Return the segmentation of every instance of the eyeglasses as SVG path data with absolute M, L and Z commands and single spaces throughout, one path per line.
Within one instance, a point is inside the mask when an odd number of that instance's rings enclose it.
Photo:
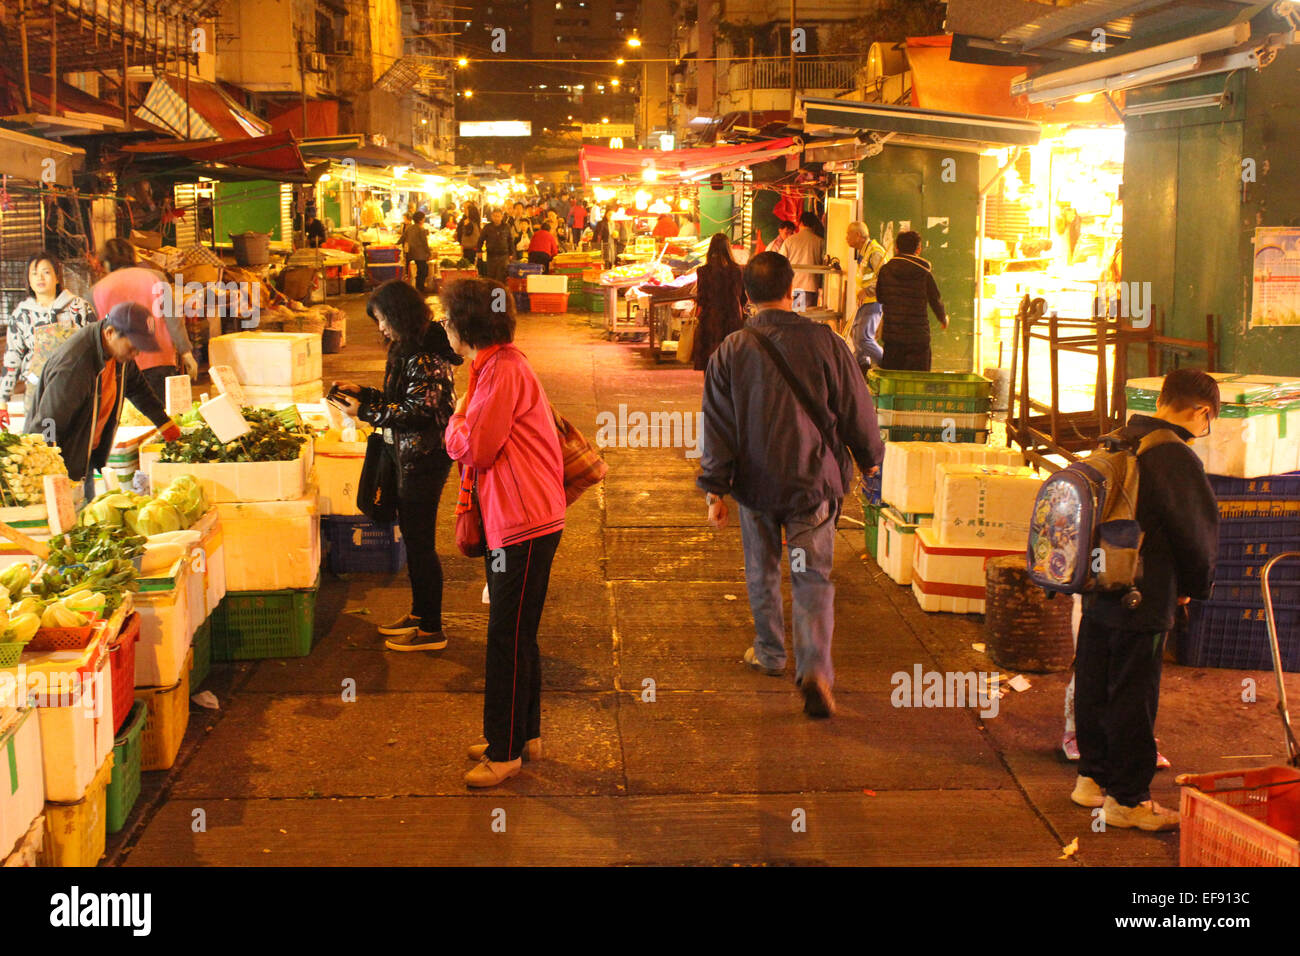
M 1206 422 L 1204 431 L 1194 436 L 1196 439 L 1210 437 L 1213 417 L 1211 410 L 1208 406 L 1199 406 L 1197 410 L 1205 413 Z

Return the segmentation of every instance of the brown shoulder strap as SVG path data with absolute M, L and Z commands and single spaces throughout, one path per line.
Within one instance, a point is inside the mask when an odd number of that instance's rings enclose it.
M 1182 439 L 1170 428 L 1158 428 L 1144 436 L 1137 445 L 1136 454 L 1140 455 L 1158 446 L 1170 443 L 1182 443 Z

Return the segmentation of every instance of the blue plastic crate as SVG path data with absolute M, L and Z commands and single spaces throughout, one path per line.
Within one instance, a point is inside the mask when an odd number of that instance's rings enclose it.
M 883 474 L 882 470 L 877 470 L 876 474 L 863 477 L 863 482 L 866 492 L 864 503 L 873 506 L 878 506 L 882 504 L 882 490 Z
M 1300 548 L 1278 549 L 1269 553 L 1250 556 L 1238 560 L 1216 559 L 1215 576 L 1215 584 L 1233 582 L 1249 583 L 1258 588 L 1263 567 L 1274 555 L 1284 553 L 1289 550 L 1300 552 Z M 1270 581 L 1275 593 L 1275 600 L 1280 600 L 1276 595 L 1278 583 L 1300 582 L 1300 558 L 1291 558 L 1277 563 L 1270 575 Z
M 1300 471 L 1285 474 L 1246 479 L 1221 476 L 1211 474 L 1207 476 L 1217 498 L 1256 498 L 1273 499 L 1300 498 Z
M 1225 537 L 1221 532 L 1219 542 L 1217 560 L 1217 565 L 1234 564 L 1252 564 L 1260 566 L 1275 555 L 1288 552 L 1300 552 L 1300 537 L 1281 537 L 1269 539 L 1243 538 Z M 1280 575 L 1287 573 L 1286 566 L 1293 564 L 1289 561 L 1278 564 L 1275 574 Z
M 507 275 L 514 277 L 545 274 L 545 266 L 538 263 L 516 262 L 510 262 L 507 266 Z
M 515 304 L 516 312 L 526 312 L 530 311 L 530 304 L 528 292 L 513 292 Z
M 1241 605 L 1217 601 L 1205 602 L 1193 601 L 1189 608 L 1189 626 L 1177 649 L 1177 659 L 1180 664 L 1191 666 L 1265 670 L 1273 667 L 1265 614 L 1261 601 L 1259 606 Z M 1300 671 L 1300 606 L 1275 603 L 1275 612 L 1283 670 L 1290 672 Z
M 327 569 L 335 574 L 356 573 L 392 573 L 402 570 L 406 564 L 406 550 L 397 525 L 377 525 L 365 517 L 326 516 L 321 519 Z

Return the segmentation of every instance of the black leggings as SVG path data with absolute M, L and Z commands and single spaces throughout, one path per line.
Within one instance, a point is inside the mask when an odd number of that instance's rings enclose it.
M 412 614 L 420 618 L 422 631 L 439 632 L 442 626 L 443 571 L 435 548 L 438 503 L 451 466 L 451 459 L 441 451 L 424 463 L 421 471 L 403 481 L 398 494 L 398 522 L 407 552 L 407 567 L 412 593 Z M 388 453 L 394 454 L 391 444 Z

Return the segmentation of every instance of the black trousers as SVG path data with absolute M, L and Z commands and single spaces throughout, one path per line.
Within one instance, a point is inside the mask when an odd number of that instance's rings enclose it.
M 398 522 L 407 552 L 407 567 L 412 593 L 411 614 L 420 618 L 422 631 L 439 632 L 442 627 L 443 572 L 436 550 L 436 536 L 438 503 L 452 464 L 451 459 L 442 451 L 424 463 L 420 472 L 403 480 L 398 495 Z M 388 445 L 389 454 L 394 454 L 393 446 Z
M 429 260 L 411 260 L 415 266 L 415 286 L 418 291 L 425 292 L 429 270 Z
M 509 260 L 508 255 L 490 255 L 486 257 L 485 272 L 485 277 L 491 279 L 498 281 L 504 284 L 507 277 L 507 268 Z
M 902 343 L 883 340 L 883 355 L 879 367 L 886 370 L 931 371 L 931 351 L 929 342 L 921 343 Z
M 543 264 L 549 273 L 549 266 L 552 258 L 549 253 L 538 251 L 530 251 L 527 256 L 528 264 Z
M 1080 623 L 1075 666 L 1075 704 L 1077 740 L 1080 752 L 1079 774 L 1092 778 L 1123 806 L 1134 806 L 1149 799 L 1157 752 L 1154 735 L 1166 632 L 1128 632 L 1101 624 L 1085 614 Z
M 490 608 L 487 640 L 484 715 L 484 736 L 488 742 L 488 759 L 498 762 L 520 758 L 525 741 L 540 736 L 541 669 L 537 633 L 548 587 L 550 570 L 562 532 L 556 532 L 485 554 Z

